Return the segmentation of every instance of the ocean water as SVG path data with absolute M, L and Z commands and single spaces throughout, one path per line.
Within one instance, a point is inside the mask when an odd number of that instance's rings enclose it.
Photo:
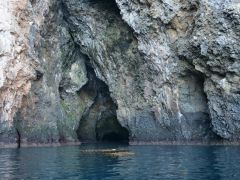
M 236 179 L 240 179 L 240 146 L 203 146 L 193 145 L 181 146 L 177 145 L 149 146 L 127 146 L 114 144 L 110 145 L 86 145 L 76 146 L 54 147 L 11 149 L 0 149 L 0 179 L 82 179 L 97 179 L 117 180 L 124 179 L 133 180 L 150 179 L 175 179 L 179 180 L 184 179 L 190 179 L 217 180 L 224 179 L 229 180 Z

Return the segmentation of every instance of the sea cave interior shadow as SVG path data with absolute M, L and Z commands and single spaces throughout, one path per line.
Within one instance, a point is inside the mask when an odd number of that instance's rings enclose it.
M 128 137 L 127 133 L 119 135 L 119 134 L 112 132 L 110 133 L 108 133 L 103 136 L 101 140 L 104 142 L 104 141 L 109 142 L 124 142 L 125 139 L 126 141 Z
M 89 0 L 87 1 L 93 5 L 93 6 L 97 6 L 99 10 L 100 9 L 106 10 L 108 11 L 115 14 L 115 13 L 119 15 L 120 17 L 120 9 L 118 7 L 116 2 L 114 1 L 116 0 Z
M 78 139 L 84 143 L 100 143 L 98 142 L 105 143 L 124 143 L 124 144 L 129 142 L 129 133 L 127 129 L 121 126 L 118 120 L 116 111 L 118 107 L 111 97 L 110 94 L 108 85 L 97 77 L 91 64 L 89 61 L 85 62 L 87 73 L 88 81 L 86 85 L 78 92 L 81 99 L 89 99 L 92 103 L 90 107 L 85 108 L 85 112 L 80 120 L 79 126 L 77 130 Z

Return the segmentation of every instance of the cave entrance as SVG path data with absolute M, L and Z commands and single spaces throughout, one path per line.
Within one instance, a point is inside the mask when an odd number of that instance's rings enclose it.
M 117 116 L 112 116 L 114 117 L 106 118 L 105 118 L 97 122 L 96 129 L 96 135 L 97 141 L 106 142 L 119 142 L 126 143 L 128 142 L 129 134 L 128 130 L 125 128 L 121 126 L 116 117 Z
M 128 143 L 129 139 L 129 133 L 127 129 L 121 126 L 122 125 L 118 122 L 116 110 L 117 110 L 117 106 L 112 99 L 110 95 L 109 88 L 106 83 L 105 83 L 97 77 L 89 61 L 85 63 L 87 72 L 88 80 L 87 84 L 82 88 L 79 92 L 80 99 L 89 102 L 85 104 L 91 104 L 90 106 L 86 106 L 85 111 L 81 119 L 78 127 L 77 132 L 78 137 L 81 142 L 111 142 L 124 143 Z

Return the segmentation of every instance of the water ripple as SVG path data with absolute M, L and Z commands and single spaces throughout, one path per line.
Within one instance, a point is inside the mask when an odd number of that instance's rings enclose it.
M 129 180 L 140 179 L 172 179 L 170 180 L 179 179 L 209 179 L 239 179 L 240 175 L 240 146 L 115 146 L 103 146 L 74 146 L 72 147 L 32 148 L 12 149 L 0 149 L 0 179 L 88 179 L 101 179 L 112 180 L 125 179 Z M 115 148 L 118 152 L 105 151 L 109 149 Z

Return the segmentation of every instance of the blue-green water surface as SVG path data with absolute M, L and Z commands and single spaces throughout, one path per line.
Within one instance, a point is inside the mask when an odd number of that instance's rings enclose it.
M 80 146 L 51 147 L 12 149 L 0 149 L 0 179 L 82 179 L 105 179 L 109 180 L 122 179 L 136 180 L 147 179 L 151 180 L 154 179 L 192 179 L 214 180 L 227 179 L 240 179 L 240 146 L 181 146 L 147 146 L 93 145 L 82 145 Z M 125 150 L 123 154 L 119 153 L 115 154 L 98 152 L 97 150 L 107 149 L 111 148 Z

